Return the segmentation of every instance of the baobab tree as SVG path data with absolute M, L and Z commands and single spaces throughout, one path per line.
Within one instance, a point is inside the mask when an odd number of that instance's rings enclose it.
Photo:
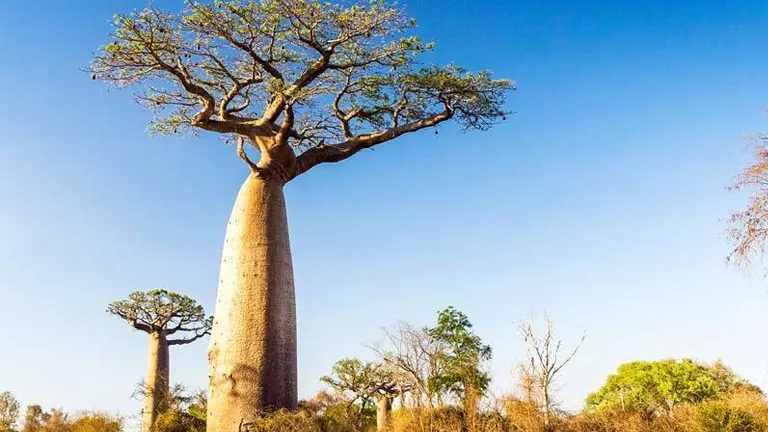
M 417 63 L 417 57 L 433 48 L 409 32 L 416 24 L 398 7 L 388 5 L 386 0 L 323 2 L 316 0 L 243 0 L 204 2 L 190 0 L 179 13 L 151 9 L 116 16 L 110 40 L 95 54 L 89 70 L 93 78 L 120 87 L 136 87 L 136 99 L 157 114 L 150 127 L 160 133 L 209 131 L 226 137 L 250 171 L 237 196 L 225 236 L 213 329 L 209 349 L 208 429 L 215 431 L 237 430 L 267 410 L 297 408 L 296 322 L 294 282 L 283 188 L 286 183 L 320 165 L 343 161 L 362 151 L 454 119 L 466 130 L 486 130 L 505 117 L 504 100 L 513 83 L 505 79 L 494 79 L 489 72 L 470 73 L 455 65 L 436 66 Z M 258 161 L 248 153 L 251 148 L 258 152 Z
M 378 431 L 384 431 L 389 429 L 391 422 L 391 412 L 394 399 L 409 391 L 410 387 L 400 375 L 388 363 L 372 362 L 364 362 L 358 359 L 343 359 L 333 364 L 332 375 L 321 377 L 321 381 L 327 384 L 338 394 L 344 397 L 350 405 L 360 402 L 360 411 L 364 414 L 376 402 L 376 422 Z
M 144 398 L 144 406 L 142 420 L 142 431 L 147 432 L 153 431 L 158 415 L 162 412 L 170 394 L 169 377 L 170 367 L 169 346 L 189 344 L 210 333 L 213 317 L 207 317 L 202 306 L 189 297 L 165 290 L 153 290 L 145 292 L 135 292 L 130 294 L 127 300 L 113 302 L 108 307 L 107 312 L 126 320 L 135 329 L 147 333 L 150 339 L 147 372 L 143 386 Z

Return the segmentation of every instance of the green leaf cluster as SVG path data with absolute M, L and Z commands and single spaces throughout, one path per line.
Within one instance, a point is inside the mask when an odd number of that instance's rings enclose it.
M 490 383 L 490 375 L 481 369 L 482 363 L 491 359 L 492 351 L 472 329 L 472 324 L 464 313 L 452 307 L 439 311 L 437 325 L 427 330 L 428 334 L 436 341 L 444 345 L 445 349 L 439 354 L 443 366 L 440 373 L 429 378 L 429 385 L 433 391 L 451 393 L 461 398 L 465 396 L 469 390 L 481 393 L 485 391 Z
M 588 396 L 586 402 L 586 410 L 598 411 L 617 409 L 642 412 L 650 416 L 668 414 L 681 404 L 699 403 L 716 397 L 737 388 L 759 390 L 736 375 L 720 363 L 710 366 L 699 363 L 691 359 L 667 359 L 653 362 L 641 361 L 626 363 L 620 366 L 615 374 L 609 376 L 602 388 Z

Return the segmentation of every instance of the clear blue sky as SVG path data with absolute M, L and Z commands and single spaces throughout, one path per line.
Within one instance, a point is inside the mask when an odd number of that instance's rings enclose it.
M 451 304 L 467 313 L 481 336 L 494 347 L 494 388 L 510 389 L 512 368 L 523 352 L 513 321 L 548 310 L 565 342 L 575 341 L 584 328 L 589 334 L 583 348 L 559 384 L 566 407 L 576 408 L 622 361 L 688 356 L 709 362 L 719 358 L 760 385 L 768 385 L 768 298 L 761 277 L 750 279 L 724 265 L 723 219 L 744 200 L 723 190 L 749 157 L 742 137 L 768 129 L 764 108 L 768 101 L 768 1 L 654 0 L 641 2 L 462 0 L 409 0 L 409 9 L 420 23 L 422 35 L 439 43 L 435 61 L 458 63 L 516 79 L 520 87 L 508 105 L 518 113 L 489 133 L 460 134 L 452 128 L 411 136 L 335 166 L 321 167 L 287 186 L 298 296 L 300 392 L 306 398 L 319 388 L 318 379 L 339 357 L 368 355 L 364 346 L 381 338 L 380 328 L 402 320 L 421 325 L 431 323 L 437 310 Z M 0 5 L 0 259 L 0 389 L 12 390 L 24 402 L 75 409 L 99 408 L 132 412 L 140 407 L 129 396 L 145 371 L 146 337 L 104 312 L 107 303 L 138 289 L 166 287 L 195 297 L 212 308 L 225 225 L 235 194 L 248 170 L 215 136 L 158 138 L 144 133 L 148 115 L 132 103 L 129 92 L 109 91 L 79 70 L 105 38 L 112 13 L 144 6 L 142 1 L 3 1 Z M 206 385 L 206 342 L 172 350 L 172 379 L 197 388 Z

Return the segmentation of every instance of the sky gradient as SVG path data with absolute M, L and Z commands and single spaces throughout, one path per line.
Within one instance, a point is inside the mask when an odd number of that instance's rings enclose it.
M 434 321 L 437 311 L 450 304 L 466 313 L 495 354 L 491 365 L 496 392 L 512 389 L 512 369 L 524 351 L 514 321 L 548 312 L 567 347 L 587 331 L 585 344 L 559 383 L 564 406 L 576 410 L 621 362 L 686 356 L 709 362 L 718 358 L 759 385 L 768 386 L 768 347 L 762 340 L 768 325 L 768 300 L 760 270 L 752 277 L 725 265 L 724 219 L 745 200 L 724 190 L 750 156 L 743 137 L 768 130 L 764 109 L 768 102 L 767 1 L 654 0 L 643 2 L 560 1 L 454 0 L 409 0 L 408 9 L 420 24 L 419 34 L 438 43 L 430 62 L 455 62 L 471 70 L 488 69 L 519 84 L 507 107 L 517 113 L 489 132 L 463 134 L 447 125 L 438 136 L 426 131 L 368 151 L 338 165 L 319 167 L 286 186 L 297 292 L 300 397 L 308 397 L 322 387 L 318 380 L 338 358 L 370 355 L 365 346 L 382 338 L 381 328 L 403 320 L 422 326 Z M 0 112 L 0 390 L 12 390 L 23 403 L 76 410 L 97 408 L 132 413 L 140 408 L 130 395 L 145 373 L 147 337 L 105 313 L 106 304 L 138 289 L 165 288 L 193 296 L 212 309 L 225 226 L 234 198 L 248 171 L 233 151 L 214 137 L 149 137 L 144 130 L 150 115 L 132 103 L 130 91 L 109 91 L 80 70 L 107 35 L 112 14 L 144 6 L 142 2 L 40 1 L 0 2 L 0 82 L 4 83 Z M 206 341 L 171 350 L 171 379 L 195 388 L 206 384 Z M 175 9 L 182 1 L 164 0 L 155 5 Z

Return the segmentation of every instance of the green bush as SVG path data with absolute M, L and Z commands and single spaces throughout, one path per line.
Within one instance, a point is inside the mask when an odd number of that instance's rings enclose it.
M 696 422 L 701 432 L 756 432 L 760 429 L 757 422 L 750 413 L 721 401 L 707 402 L 699 407 L 696 414 Z

